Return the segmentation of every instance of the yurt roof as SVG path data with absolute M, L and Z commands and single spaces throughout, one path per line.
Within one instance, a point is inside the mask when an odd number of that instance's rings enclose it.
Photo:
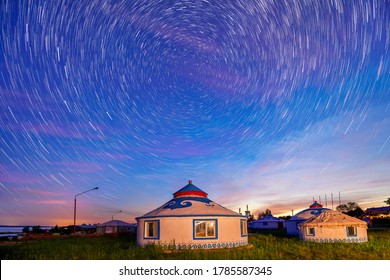
M 192 181 L 189 181 L 189 184 L 174 193 L 174 197 L 169 201 L 155 210 L 151 211 L 140 217 L 135 218 L 137 219 L 142 218 L 171 217 L 201 216 L 228 216 L 245 217 L 240 214 L 224 207 L 213 201 L 209 199 L 204 191 L 192 184 Z
M 308 207 L 311 208 L 323 208 L 323 205 L 318 203 L 316 202 L 318 201 L 313 201 L 315 202 Z
M 304 227 L 311 226 L 315 227 L 318 226 L 324 227 L 325 226 L 355 226 L 353 225 L 360 226 L 367 226 L 367 223 L 364 221 L 333 210 L 324 210 L 320 215 L 312 217 L 305 222 L 299 225 L 300 226 Z
M 179 190 L 174 193 L 174 197 L 187 196 L 196 196 L 207 197 L 208 194 L 194 185 L 192 184 L 192 180 L 189 180 L 189 183 L 185 186 Z
M 275 217 L 271 214 L 269 214 L 255 221 L 256 222 L 283 222 L 286 220 L 279 218 Z
M 314 216 L 317 216 L 326 210 L 330 210 L 327 208 L 309 208 L 304 210 L 303 210 L 298 213 L 292 217 L 289 221 L 306 220 Z
M 134 224 L 132 224 L 119 220 L 113 220 L 106 222 L 99 225 L 97 226 L 134 226 Z

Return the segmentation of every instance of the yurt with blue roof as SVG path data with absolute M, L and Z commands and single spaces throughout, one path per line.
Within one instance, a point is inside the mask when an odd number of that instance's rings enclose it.
M 315 202 L 306 209 L 301 211 L 285 222 L 286 226 L 287 234 L 290 235 L 297 235 L 299 234 L 299 230 L 298 225 L 303 222 L 307 221 L 310 218 L 317 216 L 326 210 L 330 210 L 327 208 L 323 208 L 323 205 L 320 204 L 315 201 L 313 201 Z
M 226 248 L 244 246 L 248 244 L 247 220 L 245 216 L 228 209 L 209 199 L 208 194 L 194 185 L 193 186 L 191 179 L 188 184 L 173 194 L 173 198 L 162 206 L 141 216 L 136 218 L 137 222 L 137 243 L 142 246 L 152 243 L 160 245 L 165 248 L 188 249 L 203 249 Z

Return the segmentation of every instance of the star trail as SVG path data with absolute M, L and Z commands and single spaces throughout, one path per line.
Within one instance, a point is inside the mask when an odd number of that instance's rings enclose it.
M 54 1 L 0 0 L 0 224 L 71 224 L 74 194 L 98 186 L 100 190 L 80 196 L 79 223 L 105 222 L 118 210 L 124 211 L 115 218 L 130 221 L 165 202 L 190 179 L 219 203 L 236 211 L 248 204 L 253 213 L 270 208 L 276 215 L 307 207 L 313 199 L 341 192 L 343 202 L 354 201 L 363 207 L 380 206 L 390 193 L 390 146 L 389 89 L 390 1 L 286 1 L 241 0 L 233 1 L 212 0 Z

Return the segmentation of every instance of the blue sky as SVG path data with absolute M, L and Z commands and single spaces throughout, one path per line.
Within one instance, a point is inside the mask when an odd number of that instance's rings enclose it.
M 268 208 L 276 215 L 307 208 L 313 197 L 324 200 L 341 193 L 342 202 L 354 201 L 363 207 L 380 206 L 390 194 L 389 91 L 389 1 L 298 1 L 278 1 L 274 3 L 266 1 L 177 1 L 173 4 L 163 1 L 105 1 L 75 2 L 27 1 L 0 1 L 0 139 L 0 224 L 72 224 L 74 195 L 97 186 L 99 190 L 78 197 L 78 221 L 88 223 L 104 222 L 121 209 L 116 218 L 130 221 L 168 201 L 173 193 L 191 180 L 217 202 L 235 211 L 248 205 L 255 214 Z

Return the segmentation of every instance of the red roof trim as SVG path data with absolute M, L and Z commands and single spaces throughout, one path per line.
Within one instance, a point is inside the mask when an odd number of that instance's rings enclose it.
M 176 197 L 185 196 L 195 196 L 193 195 L 197 196 L 206 197 L 207 199 L 207 193 L 203 192 L 195 191 L 185 191 L 181 192 L 176 192 L 174 195 L 175 199 Z
M 317 201 L 316 201 L 311 205 L 308 207 L 312 209 L 314 208 L 314 209 L 318 208 L 322 208 L 324 206 L 321 204 L 317 203 Z

